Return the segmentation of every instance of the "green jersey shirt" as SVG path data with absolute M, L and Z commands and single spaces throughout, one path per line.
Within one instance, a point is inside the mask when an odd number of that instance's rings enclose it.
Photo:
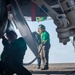
M 50 44 L 50 36 L 48 32 L 47 31 L 43 31 L 45 32 L 41 33 L 41 43 L 47 44 L 46 43 Z

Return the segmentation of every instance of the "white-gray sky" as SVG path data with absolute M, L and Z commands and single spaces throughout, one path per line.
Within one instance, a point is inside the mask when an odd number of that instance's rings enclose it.
M 59 43 L 59 40 L 57 36 L 56 27 L 53 22 L 52 20 L 46 20 L 48 21 L 37 22 L 33 22 L 29 21 L 27 22 L 32 32 L 34 31 L 38 31 L 37 30 L 39 24 L 44 24 L 46 26 L 46 30 L 49 32 L 50 36 L 51 47 L 49 51 L 49 63 L 75 63 L 75 56 L 74 49 L 72 45 L 72 41 L 68 42 L 67 45 L 63 45 L 62 43 Z M 24 63 L 27 63 L 33 60 L 35 57 L 29 48 L 28 48 L 25 55 L 24 59 Z M 1 54 L 3 46 L 2 47 L 1 41 L 0 39 L 0 54 Z M 17 34 L 20 36 L 19 32 L 16 30 Z M 33 62 L 36 63 L 37 63 L 37 61 Z
M 46 29 L 49 33 L 50 34 L 50 42 L 51 42 L 51 47 L 49 51 L 49 63 L 74 63 L 75 62 L 75 53 L 74 53 L 74 47 L 72 46 L 72 38 L 71 41 L 67 43 L 67 45 L 63 45 L 62 43 L 59 43 L 59 40 L 57 36 L 57 32 L 56 32 L 56 25 L 53 22 L 52 20 L 42 21 L 42 22 L 28 22 L 28 24 L 30 28 L 33 33 L 33 31 L 37 31 L 37 29 L 39 24 L 44 24 L 46 26 Z M 32 60 L 34 57 L 31 52 L 29 51 L 26 53 L 25 60 L 29 61 L 29 59 Z M 28 56 L 26 59 L 26 56 Z M 31 53 L 29 54 L 29 52 Z M 37 63 L 36 61 L 35 63 Z M 28 58 L 29 57 L 29 58 Z

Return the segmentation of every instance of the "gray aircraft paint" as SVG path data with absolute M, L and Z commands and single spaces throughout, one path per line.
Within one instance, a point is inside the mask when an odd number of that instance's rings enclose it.
M 34 39 L 33 38 L 31 31 L 25 19 L 24 18 L 23 14 L 22 13 L 16 0 L 11 0 L 11 5 L 13 10 L 14 20 L 15 23 L 21 34 L 29 47 L 36 57 L 37 57 L 38 53 L 37 47 Z M 26 10 L 26 9 L 25 8 L 25 10 Z

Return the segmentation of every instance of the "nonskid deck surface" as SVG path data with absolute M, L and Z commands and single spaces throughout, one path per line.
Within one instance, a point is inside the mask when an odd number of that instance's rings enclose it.
M 61 63 L 57 64 L 49 64 L 49 69 L 47 70 L 42 70 L 41 71 L 42 65 L 40 69 L 37 69 L 37 65 L 36 64 L 28 65 L 30 66 L 25 66 L 26 68 L 32 72 L 32 74 L 39 74 L 37 75 L 43 74 L 41 75 L 46 74 L 46 75 L 49 74 L 66 74 L 70 73 L 70 74 L 74 73 L 75 69 L 75 63 Z

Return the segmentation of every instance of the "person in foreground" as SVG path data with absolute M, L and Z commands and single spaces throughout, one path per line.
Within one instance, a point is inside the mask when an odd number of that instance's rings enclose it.
M 15 73 L 18 75 L 32 75 L 23 65 L 23 60 L 25 53 L 27 49 L 26 43 L 22 37 L 21 37 L 17 39 L 17 35 L 14 31 L 10 31 L 6 33 L 6 36 L 3 36 L 2 39 L 2 43 L 4 47 L 4 49 L 1 55 L 1 61 L 5 63 L 6 64 L 5 69 L 5 73 L 4 71 L 5 74 L 3 75 L 13 75 Z

